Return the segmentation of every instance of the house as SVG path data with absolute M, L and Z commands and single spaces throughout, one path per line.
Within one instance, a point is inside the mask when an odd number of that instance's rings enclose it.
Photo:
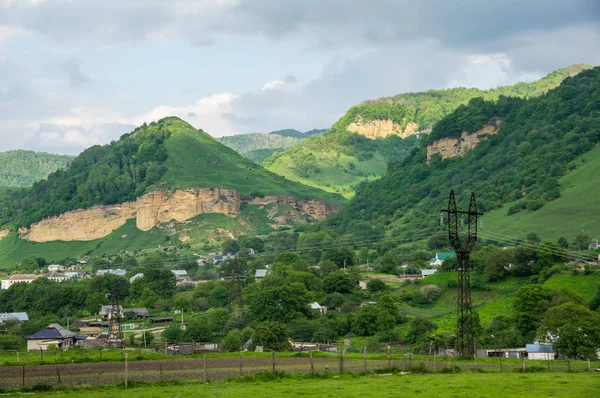
M 554 360 L 555 356 L 552 345 L 544 344 L 539 344 L 535 343 L 533 344 L 526 344 L 527 359 L 532 360 Z
M 58 272 L 51 272 L 42 276 L 57 283 L 59 283 L 65 281 L 68 279 L 69 279 L 66 275 Z
M 96 275 L 101 276 L 108 274 L 112 274 L 118 276 L 124 276 L 126 275 L 126 271 L 121 269 L 105 269 L 101 270 L 97 270 L 96 272 Z
M 77 340 L 85 339 L 85 336 L 79 336 L 72 332 L 64 328 L 58 324 L 54 323 L 39 331 L 31 336 L 27 340 L 27 350 L 47 350 L 51 345 L 61 349 L 66 349 L 75 345 Z
M 76 320 L 72 322 L 71 327 L 73 329 L 79 329 L 84 328 L 89 326 L 88 322 L 87 322 L 80 320 Z
M 112 311 L 112 305 L 103 305 L 105 306 L 101 306 L 101 308 L 99 312 L 99 315 L 105 318 L 109 319 L 109 317 Z M 119 311 L 119 315 L 122 319 L 123 315 L 123 309 L 121 305 L 118 306 Z
M 142 307 L 138 308 L 127 308 L 123 309 L 123 313 L 134 312 L 137 318 L 147 318 L 150 316 L 149 312 L 146 308 Z
M 30 275 L 13 275 L 6 279 L 1 281 L 1 289 L 4 290 L 9 289 L 13 284 L 18 283 L 30 283 L 37 279 L 40 276 L 28 274 Z
M 181 280 L 190 279 L 188 275 L 186 270 L 171 270 L 171 271 L 175 276 L 178 279 L 176 280 Z
M 136 274 L 129 279 L 130 281 L 130 283 L 132 283 L 136 280 L 143 277 L 145 275 L 142 273 L 138 273 Z
M 456 257 L 456 253 L 454 252 L 437 252 L 435 257 L 430 260 L 429 262 L 431 267 L 436 267 L 436 268 L 443 264 L 444 261 L 449 258 Z
M 15 312 L 11 313 L 0 313 L 0 324 L 5 321 L 9 320 L 24 321 L 28 321 L 29 319 L 27 313 L 23 312 Z
M 80 277 L 78 272 L 71 271 L 69 272 L 65 272 L 64 275 L 69 279 L 75 278 L 79 278 Z
M 255 273 L 255 279 L 257 282 L 263 279 L 266 275 L 268 270 L 266 269 L 257 269 Z
M 80 335 L 85 336 L 92 337 L 96 337 L 103 333 L 104 329 L 105 328 L 99 327 L 94 327 L 89 326 L 85 327 L 81 327 L 79 330 Z
M 150 318 L 150 322 L 153 323 L 164 323 L 173 322 L 174 317 L 158 317 L 156 318 Z
M 311 310 L 316 311 L 317 311 L 321 314 L 326 314 L 327 312 L 327 307 L 321 306 L 318 302 L 314 302 L 310 304 L 310 306 Z
M 437 269 L 422 269 L 421 272 L 422 277 L 425 277 L 433 274 L 437 272 Z
M 65 270 L 65 267 L 61 265 L 57 264 L 52 264 L 47 267 L 48 268 L 48 272 L 52 273 L 53 272 L 61 272 Z
M 588 249 L 591 250 L 596 250 L 600 248 L 600 245 L 597 239 L 594 240 L 589 242 Z

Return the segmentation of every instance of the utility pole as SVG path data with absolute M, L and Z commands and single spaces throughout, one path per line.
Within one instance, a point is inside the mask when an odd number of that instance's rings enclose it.
M 469 262 L 471 252 L 477 240 L 477 226 L 478 216 L 483 215 L 477 211 L 475 193 L 471 193 L 470 203 L 468 211 L 462 211 L 457 209 L 454 193 L 453 189 L 449 194 L 448 208 L 441 211 L 447 213 L 449 239 L 456 253 L 458 262 L 457 313 L 457 330 L 456 349 L 462 357 L 470 358 L 474 358 L 475 354 L 475 343 L 473 327 L 472 301 L 471 297 L 470 276 L 470 267 Z M 462 242 L 459 236 L 459 229 L 458 214 L 467 215 L 467 219 L 468 229 L 466 242 Z
M 122 349 L 125 348 L 125 340 L 122 329 L 121 320 L 121 314 L 122 310 L 119 301 L 119 293 L 117 281 L 114 281 L 113 294 L 109 293 L 105 294 L 107 298 L 112 298 L 112 304 L 109 316 L 109 327 L 108 336 L 106 342 L 106 348 L 118 348 Z
M 234 259 L 234 266 L 232 271 L 231 286 L 231 290 L 229 306 L 229 312 L 233 313 L 234 308 L 233 308 L 235 300 L 238 300 L 239 305 L 241 310 L 243 306 L 243 300 L 241 280 L 240 272 L 237 259 L 237 253 Z

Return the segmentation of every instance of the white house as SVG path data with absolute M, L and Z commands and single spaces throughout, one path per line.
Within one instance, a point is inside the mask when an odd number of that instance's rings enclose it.
M 126 275 L 126 271 L 121 269 L 104 269 L 102 270 L 98 270 L 96 271 L 96 275 L 102 276 L 103 275 L 109 274 L 113 274 L 117 276 L 124 276 Z
M 1 289 L 4 290 L 8 289 L 15 283 L 30 283 L 38 278 L 40 276 L 34 275 L 13 275 L 8 278 L 1 281 Z
M 49 273 L 56 272 L 61 272 L 65 270 L 65 267 L 61 265 L 57 264 L 52 264 L 47 267 Z
M 422 269 L 421 272 L 422 277 L 425 277 L 433 274 L 437 272 L 437 269 Z
M 456 253 L 454 252 L 437 252 L 435 257 L 430 260 L 429 262 L 431 267 L 437 268 L 438 267 L 443 264 L 443 262 L 447 259 L 452 257 L 456 257 Z
M 532 344 L 526 344 L 527 359 L 532 360 L 555 360 L 555 354 L 552 345 L 548 344 L 539 344 L 536 343 Z
M 14 312 L 12 313 L 0 313 L 0 324 L 5 321 L 7 320 L 28 321 L 29 319 L 27 313 L 23 312 Z
M 171 270 L 172 273 L 178 278 L 183 278 L 187 276 L 187 271 L 185 270 Z
M 267 273 L 267 269 L 257 269 L 255 273 L 255 280 L 258 281 L 262 280 L 266 275 Z
M 321 306 L 318 302 L 314 302 L 310 304 L 310 308 L 315 311 L 317 311 L 321 314 L 326 314 L 327 312 L 327 307 L 325 307 Z
M 130 283 L 132 283 L 136 280 L 143 277 L 145 275 L 142 273 L 138 273 L 134 275 L 130 278 Z
M 44 275 L 44 277 L 55 282 L 56 282 L 60 283 L 70 278 L 66 276 L 67 275 L 57 272 L 51 272 L 49 273 Z

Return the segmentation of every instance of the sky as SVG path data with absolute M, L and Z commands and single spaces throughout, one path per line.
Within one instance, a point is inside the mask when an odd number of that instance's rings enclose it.
M 600 64 L 600 0 L 203 0 L 0 0 L 0 150 L 25 149 L 75 155 L 91 145 L 105 144 L 138 126 L 173 114 L 216 136 L 294 128 L 302 131 L 330 127 L 350 107 L 365 100 L 402 93 L 459 86 L 484 88 L 534 80 L 556 69 L 576 63 Z

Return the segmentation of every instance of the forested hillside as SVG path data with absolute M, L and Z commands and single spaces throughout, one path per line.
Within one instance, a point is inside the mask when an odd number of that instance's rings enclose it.
M 263 161 L 276 152 L 281 152 L 301 142 L 305 139 L 312 136 L 322 134 L 325 130 L 314 129 L 305 133 L 292 129 L 286 129 L 265 133 L 259 133 L 241 134 L 232 136 L 220 137 L 218 141 L 234 150 L 257 164 L 261 164 Z
M 0 187 L 29 187 L 35 182 L 44 179 L 51 173 L 66 166 L 73 158 L 72 156 L 51 154 L 47 153 L 22 150 L 15 150 L 0 153 Z
M 346 232 L 363 230 L 365 225 L 415 231 L 430 231 L 439 225 L 439 210 L 446 205 L 448 192 L 453 188 L 464 206 L 471 191 L 477 192 L 479 209 L 485 212 L 494 212 L 501 208 L 509 208 L 506 222 L 510 223 L 510 214 L 537 211 L 561 195 L 560 178 L 577 169 L 585 158 L 577 158 L 594 148 L 600 141 L 600 68 L 594 68 L 567 79 L 557 88 L 539 97 L 528 99 L 502 97 L 496 102 L 477 98 L 462 106 L 435 125 L 429 137 L 403 161 L 390 166 L 390 173 L 383 178 L 360 189 L 354 199 L 339 213 L 331 218 L 328 224 Z M 445 140 L 474 132 L 492 122 L 501 126 L 497 134 L 490 135 L 464 156 L 443 159 L 437 154 L 432 155 L 430 164 L 427 163 L 427 145 Z M 519 200 L 516 206 L 510 203 Z
M 519 83 L 488 90 L 482 90 L 475 88 L 457 88 L 442 90 L 433 90 L 417 93 L 407 93 L 365 102 L 353 107 L 342 117 L 324 135 L 310 139 L 282 153 L 276 153 L 263 163 L 266 168 L 289 179 L 329 191 L 340 193 L 347 197 L 351 197 L 362 182 L 379 178 L 386 172 L 388 163 L 403 159 L 413 145 L 386 141 L 392 138 L 418 136 L 422 133 L 429 133 L 433 125 L 462 105 L 467 104 L 471 99 L 480 97 L 488 101 L 495 101 L 502 96 L 529 98 L 537 97 L 557 86 L 566 78 L 591 67 L 579 64 L 558 70 L 537 81 L 530 83 Z M 382 143 L 367 146 L 366 140 Z

